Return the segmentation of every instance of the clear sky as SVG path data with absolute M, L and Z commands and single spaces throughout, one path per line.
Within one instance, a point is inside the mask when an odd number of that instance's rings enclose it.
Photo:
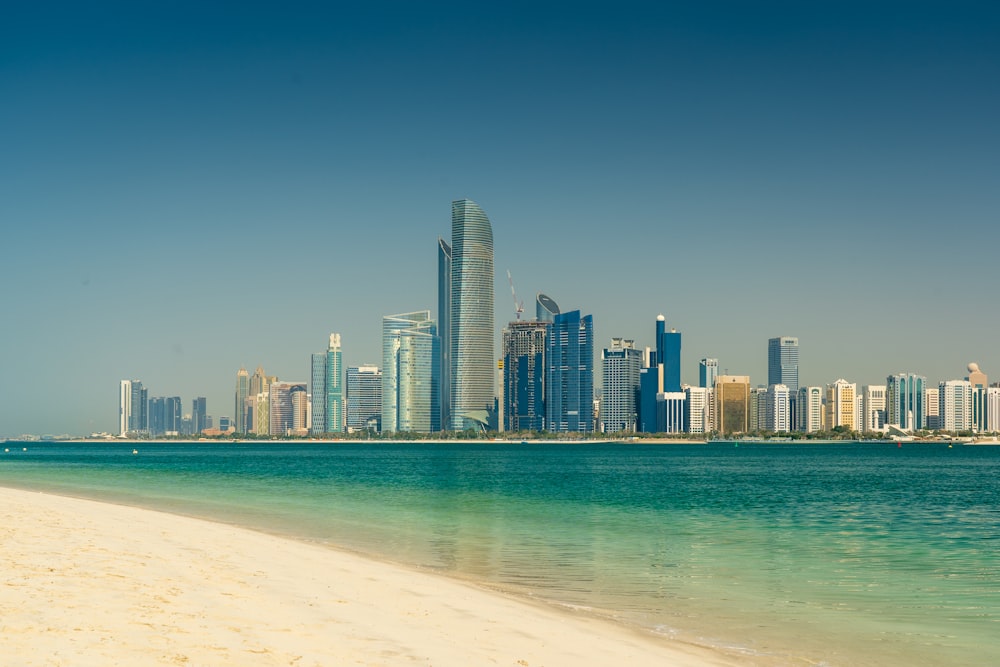
M 497 324 L 514 318 L 507 269 L 529 314 L 537 291 L 594 316 L 597 349 L 619 335 L 650 346 L 657 313 L 683 333 L 683 380 L 696 383 L 698 358 L 718 357 L 722 368 L 764 384 L 768 337 L 798 335 L 802 384 L 883 383 L 886 374 L 912 370 L 934 382 L 962 377 L 970 360 L 1000 381 L 1000 313 L 997 264 L 1000 235 L 1000 12 L 992 2 L 838 2 L 438 3 L 199 3 L 23 3 L 7 6 L 0 24 L 0 435 L 116 430 L 118 380 L 140 379 L 153 395 L 207 396 L 210 415 L 231 415 L 236 370 L 258 366 L 285 380 L 309 380 L 309 353 L 323 350 L 331 330 L 343 335 L 345 365 L 379 362 L 382 315 L 436 307 L 436 239 L 450 236 L 450 201 L 465 196 L 478 202 L 494 222 Z

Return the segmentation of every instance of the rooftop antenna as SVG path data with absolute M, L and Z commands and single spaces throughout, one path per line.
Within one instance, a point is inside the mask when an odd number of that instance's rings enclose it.
M 515 290 L 510 270 L 507 270 L 507 275 L 510 286 L 515 308 L 516 320 L 520 320 L 524 309 L 523 301 L 519 302 L 517 299 Z

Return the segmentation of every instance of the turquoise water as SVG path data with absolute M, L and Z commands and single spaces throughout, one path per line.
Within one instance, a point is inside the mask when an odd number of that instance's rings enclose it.
M 328 543 L 586 611 L 698 643 L 744 654 L 757 664 L 822 665 L 1000 665 L 1000 448 L 924 445 L 711 445 L 329 444 L 6 444 L 12 451 L 0 455 L 0 483 L 128 503 L 221 520 L 289 536 Z

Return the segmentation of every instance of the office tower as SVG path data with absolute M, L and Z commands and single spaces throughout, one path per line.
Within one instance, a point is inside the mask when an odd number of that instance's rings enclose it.
M 639 392 L 640 374 L 643 362 L 643 352 L 635 347 L 634 341 L 621 338 L 612 338 L 611 347 L 602 350 L 602 389 L 601 420 L 604 432 L 611 433 L 626 431 L 635 432 L 637 425 L 637 413 L 636 398 Z
M 304 432 L 306 426 L 305 419 L 306 414 L 307 386 L 305 382 L 282 382 L 277 381 L 269 383 L 267 395 L 268 415 L 268 427 L 267 431 L 269 435 L 282 437 L 294 434 L 298 431 Z
M 502 331 L 503 365 L 503 402 L 501 410 L 505 430 L 512 431 L 530 430 L 539 431 L 545 429 L 545 388 L 546 342 L 549 324 L 541 321 L 513 321 Z
M 656 397 L 660 394 L 663 385 L 662 378 L 662 365 L 656 364 L 645 368 L 640 369 L 639 386 L 639 393 L 637 401 L 637 415 L 638 431 L 648 433 L 656 433 L 659 426 L 659 413 L 657 409 Z M 655 350 L 650 356 L 651 361 L 655 360 Z
M 969 380 L 951 380 L 940 383 L 938 388 L 939 400 L 939 423 L 941 429 L 951 432 L 969 431 L 973 429 L 973 386 Z
M 719 373 L 719 364 L 718 359 L 710 358 L 702 358 L 699 363 L 699 387 L 712 389 L 715 383 L 715 379 Z
M 381 428 L 384 433 L 407 432 L 431 432 L 440 430 L 439 382 L 440 362 L 440 344 L 435 323 L 430 316 L 430 310 L 383 316 L 383 332 L 382 409 Z
M 697 434 L 704 434 L 711 431 L 711 415 L 710 410 L 711 390 L 707 388 L 686 386 L 685 389 L 687 412 L 686 420 L 688 433 Z
M 716 429 L 719 433 L 726 434 L 744 433 L 748 430 L 749 422 L 750 377 L 746 376 L 719 375 L 716 379 L 715 388 L 716 416 L 717 422 Z
M 887 394 L 886 399 L 889 424 L 905 431 L 915 431 L 925 427 L 925 399 L 926 377 L 908 373 L 901 373 L 887 377 Z
M 199 397 L 192 400 L 192 428 L 194 434 L 198 434 L 208 427 L 207 416 L 207 401 L 205 397 Z
M 451 384 L 451 367 L 452 341 L 451 337 L 452 279 L 452 247 L 439 236 L 438 243 L 438 327 L 440 346 L 439 392 L 440 422 L 442 429 L 449 429 L 451 422 L 451 407 L 452 403 Z
M 1000 386 L 991 386 L 986 388 L 985 409 L 985 425 L 982 432 L 992 433 L 1000 430 Z
M 666 330 L 664 317 L 661 313 L 656 320 L 656 331 L 655 335 L 656 347 L 655 363 L 662 366 L 662 384 L 657 391 L 675 393 L 681 391 L 681 334 L 673 328 Z
M 795 408 L 797 413 L 796 420 L 796 430 L 808 433 L 823 430 L 823 390 L 820 386 L 800 387 Z
M 799 349 L 798 338 L 785 336 L 768 339 L 768 385 L 777 384 L 785 384 L 793 394 L 799 390 Z
M 344 412 L 341 337 L 339 333 L 330 333 L 327 352 L 311 355 L 311 380 L 313 409 L 310 428 L 313 434 L 328 433 L 338 433 L 344 431 Z
M 369 428 L 378 431 L 381 420 L 382 402 L 382 373 L 379 367 L 372 364 L 347 368 L 346 424 L 349 431 L 359 430 Z
M 791 431 L 791 411 L 790 388 L 782 384 L 769 385 L 764 395 L 764 401 L 763 420 L 760 426 L 763 430 L 779 433 Z
M 983 432 L 987 431 L 987 394 L 988 382 L 987 375 L 980 370 L 978 364 L 973 362 L 967 365 L 969 374 L 965 379 L 969 381 L 972 387 L 973 395 L 972 399 L 973 403 L 973 420 L 972 429 L 977 432 Z
M 132 396 L 132 390 L 131 381 L 127 380 L 120 380 L 119 408 L 119 436 L 125 436 L 130 429 L 130 422 L 132 410 L 131 400 Z
M 593 315 L 581 316 L 579 309 L 555 315 L 546 344 L 546 429 L 553 432 L 589 432 L 593 430 Z
M 886 385 L 869 385 L 863 387 L 861 393 L 861 408 L 858 414 L 858 430 L 862 432 L 881 432 L 886 423 Z
M 156 437 L 164 434 L 165 429 L 164 425 L 165 419 L 165 397 L 151 397 L 148 402 L 148 408 L 149 430 L 150 435 Z
M 494 402 L 494 261 L 492 229 L 489 219 L 477 204 L 467 199 L 452 202 L 451 280 L 449 318 L 449 382 L 447 390 L 450 394 L 450 428 L 454 430 L 486 429 Z
M 686 432 L 688 428 L 687 417 L 686 392 L 662 392 L 657 395 L 657 432 L 664 433 L 679 433 Z
M 268 383 L 268 389 L 254 395 L 248 400 L 252 402 L 251 413 L 252 413 L 253 433 L 258 436 L 270 434 L 270 400 L 269 385 L 274 383 Z
M 923 428 L 930 430 L 939 430 L 943 428 L 942 424 L 941 415 L 939 411 L 940 405 L 939 406 L 940 393 L 938 387 L 933 387 L 927 386 L 924 391 L 924 423 Z
M 843 379 L 839 379 L 827 387 L 825 427 L 830 430 L 840 427 L 853 431 L 856 423 L 855 415 L 856 407 L 856 384 L 850 383 Z
M 237 374 L 235 393 L 234 399 L 235 431 L 238 433 L 246 433 L 246 420 L 245 409 L 246 401 L 250 393 L 250 378 L 247 370 L 242 366 Z
M 554 300 L 550 297 L 542 293 L 536 294 L 536 321 L 551 323 L 554 321 L 554 317 L 560 313 L 560 309 Z
M 764 412 L 766 404 L 764 398 L 767 388 L 759 384 L 758 388 L 750 388 L 748 408 L 748 432 L 755 432 L 761 429 L 764 418 Z

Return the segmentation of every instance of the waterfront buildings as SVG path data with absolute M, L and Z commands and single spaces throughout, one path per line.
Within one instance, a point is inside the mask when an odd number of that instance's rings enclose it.
M 546 372 L 545 387 L 546 429 L 553 432 L 593 432 L 593 319 L 591 315 L 581 316 L 579 309 L 554 316 L 550 334 L 546 343 Z
M 193 434 L 198 434 L 210 426 L 207 411 L 207 399 L 204 397 L 198 397 L 192 400 L 192 411 L 191 415 L 192 425 L 192 430 Z
M 132 411 L 132 406 L 131 402 L 132 396 L 132 381 L 128 380 L 120 380 L 119 407 L 119 435 L 124 436 L 128 433 Z
M 768 339 L 768 386 L 780 384 L 787 386 L 790 393 L 794 395 L 799 391 L 799 342 L 797 337 L 784 336 Z
M 869 433 L 882 431 L 886 423 L 886 400 L 887 394 L 885 385 L 869 385 L 862 388 L 860 400 L 860 409 L 858 413 L 858 420 L 857 431 Z
M 380 368 L 375 365 L 370 364 L 347 368 L 346 423 L 349 431 L 368 429 L 380 430 L 382 403 L 382 373 Z
M 974 421 L 973 398 L 974 388 L 969 380 L 952 380 L 941 382 L 938 389 L 940 426 L 943 430 L 953 432 L 973 430 Z
M 842 427 L 851 431 L 855 431 L 856 421 L 856 397 L 857 391 L 855 383 L 850 383 L 843 379 L 839 379 L 827 387 L 826 408 L 826 416 L 825 423 L 827 430 Z
M 687 432 L 694 434 L 706 434 L 712 430 L 711 419 L 711 404 L 712 392 L 709 388 L 685 386 L 684 390 L 686 402 L 686 414 Z
M 439 242 L 439 281 L 450 279 L 450 290 L 439 287 L 439 309 L 448 311 L 448 332 L 446 336 L 449 353 L 439 365 L 448 378 L 445 391 L 449 399 L 446 415 L 452 430 L 485 429 L 489 421 L 489 414 L 494 405 L 494 371 L 496 360 L 494 353 L 494 257 L 492 227 L 488 217 L 474 201 L 465 199 L 452 202 L 452 241 L 450 247 L 450 261 L 446 257 L 447 243 Z M 433 421 L 439 422 L 440 414 Z
M 776 432 L 787 432 L 791 430 L 791 401 L 790 396 L 791 388 L 783 384 L 771 384 L 764 393 L 763 400 L 764 407 L 760 427 L 765 430 Z
M 503 358 L 502 363 L 502 398 L 500 406 L 504 430 L 513 431 L 527 430 L 538 431 L 545 429 L 545 390 L 546 342 L 550 324 L 543 321 L 511 321 L 502 333 Z
M 927 386 L 924 390 L 924 420 L 922 428 L 930 430 L 938 430 L 943 429 L 940 410 L 940 392 L 938 387 Z
M 712 358 L 702 358 L 699 363 L 699 387 L 711 389 L 714 388 L 715 380 L 719 373 L 719 363 L 718 359 Z
M 926 378 L 912 373 L 900 373 L 887 377 L 886 390 L 887 418 L 888 424 L 905 431 L 914 431 L 925 427 L 925 400 Z
M 988 426 L 987 411 L 987 394 L 988 382 L 987 375 L 980 370 L 977 363 L 970 363 L 967 367 L 969 374 L 965 379 L 969 381 L 972 387 L 973 393 L 973 430 L 980 432 L 985 432 L 989 430 Z
M 382 415 L 381 420 L 382 432 L 390 433 L 411 431 L 424 433 L 441 430 L 439 397 L 440 345 L 436 324 L 430 316 L 430 311 L 425 310 L 387 316 L 383 317 Z M 490 379 L 492 383 L 492 363 Z
M 234 402 L 235 430 L 238 434 L 247 432 L 246 421 L 246 401 L 250 394 L 250 379 L 248 371 L 242 366 L 237 374 Z
M 339 333 L 330 333 L 327 352 L 312 355 L 311 362 L 312 405 L 311 430 L 313 434 L 330 433 L 338 433 L 344 431 L 344 411 L 341 337 Z
M 664 317 L 661 313 L 656 320 L 656 330 L 655 334 L 656 346 L 656 356 L 651 365 L 662 365 L 662 385 L 658 392 L 676 393 L 681 391 L 681 334 L 675 329 L 666 330 Z
M 633 432 L 637 429 L 637 410 L 636 399 L 639 391 L 640 375 L 643 363 L 643 352 L 636 347 L 633 340 L 612 337 L 611 347 L 602 350 L 602 384 L 601 421 L 604 432 L 613 433 L 626 431 Z
M 808 433 L 819 431 L 823 429 L 823 388 L 818 386 L 800 387 L 795 408 L 797 413 L 796 424 L 798 430 Z
M 306 382 L 289 382 L 277 381 L 269 383 L 267 400 L 268 406 L 268 434 L 274 436 L 303 435 L 307 432 L 308 394 Z
M 715 390 L 716 416 L 717 420 L 716 431 L 727 435 L 747 432 L 749 424 L 749 412 L 750 380 L 749 376 L 720 375 L 716 379 Z

